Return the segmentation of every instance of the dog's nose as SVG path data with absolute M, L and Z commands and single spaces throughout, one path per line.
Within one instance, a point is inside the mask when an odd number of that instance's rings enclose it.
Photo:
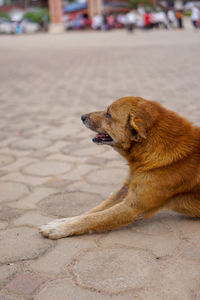
M 86 119 L 86 115 L 84 113 L 81 117 L 81 121 L 82 119 L 83 123 Z

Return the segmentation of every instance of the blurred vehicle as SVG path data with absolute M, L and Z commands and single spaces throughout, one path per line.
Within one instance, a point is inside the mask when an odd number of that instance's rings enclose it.
M 23 33 L 27 33 L 29 34 L 34 33 L 39 31 L 40 27 L 40 25 L 36 23 L 28 21 L 29 20 L 24 20 L 21 22 L 13 22 L 8 20 L 4 20 L 0 19 L 0 34 L 13 34 L 18 33 L 16 34 Z
M 0 18 L 0 33 L 3 34 L 9 34 L 13 33 L 13 23 L 10 21 L 6 19 L 2 18 Z
M 22 23 L 22 32 L 25 33 L 30 33 L 28 34 L 38 32 L 40 29 L 40 25 L 37 23 L 32 22 L 25 20 L 23 25 L 23 20 Z

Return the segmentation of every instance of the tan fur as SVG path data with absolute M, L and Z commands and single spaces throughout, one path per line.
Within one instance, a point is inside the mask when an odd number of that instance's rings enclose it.
M 85 125 L 96 132 L 106 133 L 112 137 L 114 142 L 111 146 L 123 156 L 127 160 L 129 167 L 129 173 L 121 188 L 98 206 L 83 215 L 61 221 L 57 220 L 41 227 L 41 233 L 45 236 L 53 239 L 95 231 L 98 232 L 108 230 L 129 224 L 139 217 L 147 218 L 153 215 L 159 210 L 163 208 L 171 209 L 192 217 L 200 217 L 200 128 L 196 127 L 186 120 L 175 113 L 166 109 L 159 104 L 155 102 L 136 97 L 126 97 L 118 100 L 111 104 L 106 111 L 96 112 L 85 115 Z M 106 115 L 107 111 L 110 115 L 109 119 Z

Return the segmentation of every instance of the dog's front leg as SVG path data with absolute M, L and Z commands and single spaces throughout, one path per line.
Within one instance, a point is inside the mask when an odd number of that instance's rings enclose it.
M 75 235 L 79 235 L 85 233 L 98 232 L 110 230 L 118 227 L 127 225 L 133 222 L 137 217 L 140 213 L 137 208 L 131 205 L 131 203 L 126 199 L 121 202 L 105 210 L 87 215 L 83 215 L 69 219 L 62 219 L 64 221 L 56 220 L 48 224 L 41 227 L 40 232 L 46 237 L 53 239 L 57 239 L 69 236 Z
M 113 193 L 105 200 L 102 203 L 88 211 L 86 214 L 89 214 L 97 212 L 102 211 L 111 207 L 119 203 L 124 200 L 127 195 L 128 191 L 129 185 L 128 183 L 125 183 L 119 190 Z

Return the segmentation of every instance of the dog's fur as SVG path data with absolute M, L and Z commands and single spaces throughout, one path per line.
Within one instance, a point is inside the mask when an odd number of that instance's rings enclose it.
M 122 186 L 122 187 L 101 204 L 87 213 L 77 217 L 56 220 L 46 225 L 41 227 L 40 231 L 46 237 L 53 239 L 82 234 L 88 232 L 99 232 L 108 230 L 130 224 L 139 217 L 148 218 L 156 213 L 159 209 L 166 208 L 179 212 L 191 217 L 200 217 L 200 128 L 196 127 L 186 120 L 175 113 L 166 109 L 156 102 L 148 101 L 138 97 L 124 97 L 111 104 L 106 111 L 95 112 L 82 116 L 82 120 L 87 127 L 98 133 L 93 140 L 95 142 L 99 144 L 108 144 L 121 154 L 127 161 L 129 166 L 129 173 Z

